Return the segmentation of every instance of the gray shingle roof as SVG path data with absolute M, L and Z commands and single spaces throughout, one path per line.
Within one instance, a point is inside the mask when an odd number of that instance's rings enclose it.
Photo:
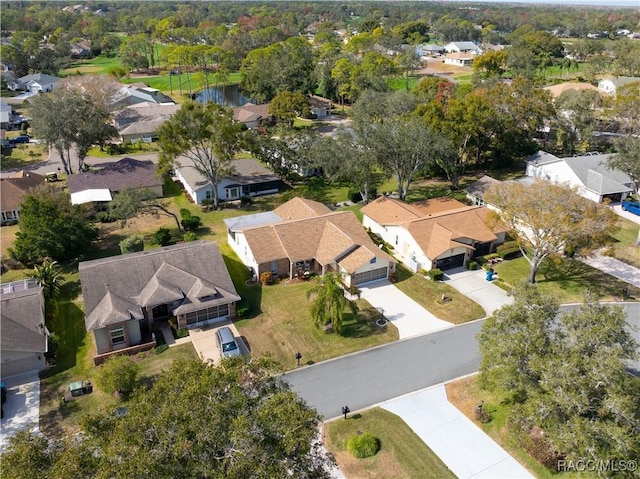
M 281 178 L 255 159 L 236 159 L 232 161 L 233 173 L 224 178 L 231 180 L 237 185 L 246 185 L 257 184 L 280 180 Z M 183 165 L 178 168 L 180 174 L 187 183 L 193 190 L 197 190 L 209 183 L 195 168 L 191 167 L 186 160 Z
M 47 352 L 47 331 L 44 325 L 43 288 L 39 286 L 20 291 L 0 294 L 0 326 L 1 330 L 0 347 L 3 351 Z
M 173 303 L 173 314 L 182 314 L 240 300 L 237 294 L 216 243 L 198 241 L 80 263 L 79 270 L 85 305 L 85 322 L 87 330 L 93 330 L 130 319 L 142 318 L 142 307 Z
M 126 157 L 117 162 L 109 164 L 101 170 L 74 174 L 67 177 L 70 193 L 76 193 L 91 189 L 109 189 L 112 193 L 119 191 L 124 188 L 150 188 L 163 185 L 163 180 L 155 176 L 158 167 L 150 161 L 142 161 Z

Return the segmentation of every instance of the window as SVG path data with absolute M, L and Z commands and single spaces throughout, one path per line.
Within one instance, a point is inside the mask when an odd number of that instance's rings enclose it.
M 399 238 L 397 234 L 395 237 L 395 244 L 397 247 L 399 240 Z
M 239 187 L 230 187 L 232 188 L 227 188 L 227 197 L 231 199 L 239 198 L 241 193 L 241 188 Z
M 205 193 L 205 196 L 207 200 L 212 199 L 212 192 L 211 190 L 207 190 Z
M 122 327 L 118 327 L 110 330 L 111 341 L 112 345 L 114 345 L 121 344 L 125 342 L 124 328 Z
M 229 315 L 229 307 L 228 303 L 223 305 L 217 306 L 186 314 L 187 325 L 192 325 L 197 323 L 206 321 L 212 319 L 224 317 Z

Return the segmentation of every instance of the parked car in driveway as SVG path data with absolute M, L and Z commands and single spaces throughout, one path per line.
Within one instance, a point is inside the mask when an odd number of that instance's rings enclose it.
M 241 353 L 237 343 L 236 342 L 233 333 L 229 327 L 222 327 L 216 331 L 216 342 L 219 349 L 223 358 L 240 356 Z
M 634 201 L 623 201 L 621 204 L 622 210 L 627 211 L 636 215 L 640 215 L 640 202 Z
M 29 143 L 30 141 L 30 137 L 25 135 L 21 135 L 9 140 L 13 144 L 20 144 Z

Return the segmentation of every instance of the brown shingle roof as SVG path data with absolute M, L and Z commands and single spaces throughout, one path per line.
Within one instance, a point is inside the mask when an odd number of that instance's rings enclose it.
M 239 299 L 216 243 L 196 241 L 157 249 L 80 263 L 79 270 L 86 312 L 85 323 L 87 330 L 94 330 L 130 319 L 142 317 L 142 307 L 166 304 L 176 299 L 181 300 L 180 305 L 173 308 L 174 314 L 181 314 L 235 301 Z
M 142 161 L 126 157 L 117 162 L 109 164 L 101 170 L 75 174 L 67 176 L 70 193 L 76 193 L 87 190 L 94 189 L 108 189 L 113 193 L 125 188 L 151 188 L 163 185 L 163 180 L 156 177 L 157 166 L 149 161 Z
M 331 212 L 329 208 L 318 202 L 312 200 L 296 197 L 273 210 L 275 214 L 284 220 L 295 220 L 319 216 Z
M 450 211 L 467 207 L 466 205 L 454 199 L 444 197 L 425 200 L 413 203 L 407 203 L 394 198 L 381 196 L 361 209 L 361 212 L 369 217 L 377 223 L 381 225 L 397 225 L 418 219 L 445 211 Z
M 269 104 L 256 105 L 249 102 L 244 105 L 233 108 L 233 119 L 236 121 L 246 123 L 257 121 L 264 118 L 268 118 L 271 116 L 269 112 Z
M 391 257 L 377 248 L 357 219 L 354 213 L 350 211 L 333 212 L 319 203 L 298 198 L 294 198 L 274 211 L 279 216 L 284 212 L 291 212 L 296 218 L 280 223 L 244 229 L 245 237 L 257 262 L 262 263 L 286 258 L 293 262 L 314 258 L 321 264 L 336 262 L 351 274 L 374 257 L 387 261 L 394 261 Z M 319 216 L 303 217 L 324 209 L 326 213 Z
M 44 182 L 45 180 L 44 176 L 34 173 L 21 170 L 10 177 L 0 178 L 0 210 L 5 211 L 18 209 L 21 203 L 28 191 Z
M 484 207 L 467 207 L 462 210 L 441 213 L 410 222 L 407 226 L 410 233 L 429 259 L 435 259 L 448 250 L 453 248 L 462 246 L 471 247 L 460 240 L 467 238 L 477 242 L 487 242 L 497 240 L 496 233 L 504 230 L 497 228 L 493 229 L 487 225 L 487 217 L 489 210 Z

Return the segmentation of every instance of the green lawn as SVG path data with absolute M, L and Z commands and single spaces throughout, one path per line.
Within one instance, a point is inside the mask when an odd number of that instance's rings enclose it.
M 584 298 L 584 293 L 589 290 L 593 290 L 605 301 L 620 300 L 622 296 L 622 288 L 628 288 L 631 298 L 636 300 L 640 299 L 640 289 L 628 284 L 576 260 L 570 259 L 563 259 L 557 263 L 550 260 L 545 261 L 540 268 L 536 277 L 538 288 L 543 292 L 554 296 L 562 303 L 582 302 Z M 528 278 L 529 264 L 525 258 L 521 257 L 516 259 L 502 262 L 495 266 L 495 270 L 498 274 L 497 284 L 504 288 L 509 289 Z
M 638 237 L 638 232 L 640 225 L 631 221 L 621 218 L 620 223 L 621 228 L 613 237 L 615 241 L 613 245 L 616 258 L 640 269 L 640 247 L 634 246 L 635 243 Z
M 12 148 L 11 149 L 11 156 L 3 157 L 2 162 L 2 169 L 5 170 L 11 169 L 24 168 L 34 163 L 37 163 L 47 158 L 48 154 L 48 147 L 43 144 L 28 143 L 30 144 L 20 144 Z
M 438 281 L 427 280 L 423 276 L 412 273 L 399 263 L 396 270 L 396 281 L 395 286 L 438 318 L 456 324 L 462 323 L 484 317 L 485 313 L 482 307 L 446 284 Z M 451 300 L 443 303 L 440 300 L 443 294 Z
M 391 78 L 387 83 L 389 89 L 393 91 L 407 91 L 407 81 L 404 77 L 400 78 Z M 413 88 L 422 77 L 417 75 L 410 75 L 408 79 L 408 91 L 411 91 Z
M 313 324 L 309 311 L 309 304 L 306 294 L 317 282 L 317 278 L 306 282 L 287 283 L 282 281 L 275 285 L 263 286 L 258 285 L 238 288 L 241 295 L 250 301 L 251 309 L 248 318 L 237 321 L 235 325 L 254 355 L 271 354 L 286 370 L 296 367 L 295 353 L 300 352 L 303 356 L 303 364 L 310 364 L 398 340 L 398 331 L 392 324 L 380 329 L 374 323 L 379 316 L 379 312 L 363 300 L 357 301 L 360 309 L 356 317 L 346 312 L 342 335 L 327 333 Z M 247 277 L 246 269 L 238 259 L 227 250 L 228 246 L 223 249 L 225 253 L 225 261 L 232 275 L 236 277 Z M 237 279 L 235 285 L 240 286 Z
M 184 73 L 180 75 L 171 75 L 167 74 L 152 76 L 135 76 L 121 79 L 121 82 L 126 84 L 131 83 L 143 82 L 152 88 L 155 88 L 170 95 L 172 90 L 174 95 L 179 93 L 182 86 L 182 94 L 189 94 L 189 83 L 191 86 L 191 91 L 195 93 L 205 87 L 205 80 L 204 76 L 197 73 Z M 227 79 L 227 84 L 237 84 L 242 80 L 240 72 L 232 72 Z M 213 88 L 216 84 L 216 74 L 209 74 L 209 86 Z
M 381 408 L 376 408 L 353 416 L 346 420 L 340 419 L 325 424 L 325 443 L 328 450 L 334 454 L 340 468 L 347 477 L 376 479 L 409 478 L 424 479 L 429 478 L 440 479 L 456 477 L 433 452 L 407 425 L 401 418 Z M 369 432 L 380 440 L 380 451 L 372 457 L 360 459 L 353 457 L 346 449 L 346 441 L 360 432 Z
M 102 53 L 100 56 L 91 59 L 83 60 L 79 60 L 72 63 L 66 68 L 59 72 L 59 76 L 62 77 L 79 74 L 94 74 L 99 75 L 110 74 L 112 68 L 123 65 L 119 58 L 115 56 L 109 57 Z
M 490 391 L 480 389 L 477 382 L 477 375 L 452 382 L 447 385 L 447 395 L 450 402 L 454 405 L 520 463 L 525 467 L 538 479 L 574 479 L 585 477 L 584 473 L 572 472 L 555 473 L 544 467 L 522 446 L 520 434 L 511 426 L 508 420 L 512 407 L 511 403 L 505 401 L 506 397 Z M 476 421 L 473 416 L 473 408 L 482 400 L 484 401 L 483 408 L 490 413 L 491 419 L 488 423 L 482 424 Z

